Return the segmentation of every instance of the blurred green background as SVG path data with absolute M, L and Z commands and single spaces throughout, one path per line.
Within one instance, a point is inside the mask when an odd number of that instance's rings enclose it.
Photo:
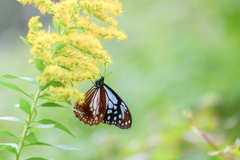
M 200 136 L 192 131 L 192 127 L 181 112 L 183 110 L 189 110 L 193 112 L 193 116 L 196 122 L 208 135 L 213 142 L 222 149 L 231 144 L 238 138 L 240 131 L 240 107 L 240 29 L 240 1 L 218 0 L 197 0 L 193 1 L 183 0 L 150 0 L 146 1 L 128 0 L 122 0 L 123 16 L 118 18 L 119 24 L 118 28 L 124 30 L 128 35 L 128 39 L 122 42 L 112 41 L 103 42 L 103 46 L 112 56 L 114 63 L 107 68 L 107 73 L 114 72 L 106 78 L 105 82 L 118 93 L 128 106 L 132 114 L 133 122 L 132 128 L 128 130 L 121 130 L 116 127 L 103 124 L 91 127 L 80 122 L 75 116 L 71 110 L 51 108 L 39 108 L 37 119 L 46 118 L 61 122 L 77 137 L 76 139 L 57 129 L 33 129 L 40 141 L 52 144 L 67 144 L 79 149 L 79 151 L 63 151 L 57 148 L 36 146 L 23 149 L 22 159 L 34 156 L 40 156 L 60 160 L 92 160 L 96 159 L 113 160 L 213 160 L 224 160 L 223 156 L 207 156 L 208 151 L 214 151 Z M 22 42 L 19 36 L 26 37 L 28 31 L 27 22 L 33 16 L 40 15 L 39 11 L 33 6 L 23 6 L 16 1 L 0 0 L 0 55 L 0 75 L 8 73 L 20 76 L 34 78 L 40 74 L 28 60 L 33 57 L 29 54 L 29 47 Z M 24 95 L 0 86 L 0 117 L 14 116 L 23 120 L 27 118 L 25 114 L 14 106 Z M 17 135 L 22 133 L 23 126 L 14 122 L 0 121 L 0 129 L 5 129 Z M 24 81 L 11 80 L 10 82 L 18 85 L 28 93 L 36 93 L 37 87 Z M 46 15 L 39 18 L 46 30 L 52 23 L 51 16 Z M 16 139 L 0 134 L 0 143 L 19 143 Z M 5 160 L 15 159 L 11 153 L 0 151 L 0 159 Z M 92 86 L 91 82 L 87 82 L 78 86 L 84 93 Z M 10 81 L 1 77 L 1 81 Z M 72 108 L 74 103 L 67 106 Z

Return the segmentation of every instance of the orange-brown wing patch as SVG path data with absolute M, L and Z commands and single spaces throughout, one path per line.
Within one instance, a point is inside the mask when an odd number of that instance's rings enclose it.
M 86 93 L 85 103 L 81 105 L 78 104 L 78 100 L 76 103 L 74 107 L 74 109 L 75 109 L 81 112 L 81 113 L 74 111 L 75 114 L 77 118 L 86 124 L 90 125 L 90 126 L 94 125 L 98 125 L 103 119 L 105 115 L 106 109 L 106 100 L 105 91 L 104 87 L 98 88 L 94 86 Z

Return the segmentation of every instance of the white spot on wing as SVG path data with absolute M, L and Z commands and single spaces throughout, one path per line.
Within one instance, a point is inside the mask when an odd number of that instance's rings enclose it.
M 108 114 L 112 113 L 112 110 L 108 110 L 107 113 Z
M 113 107 L 113 105 L 111 101 L 109 101 L 109 104 L 108 106 L 111 110 Z
M 118 112 L 119 111 L 115 111 L 114 114 L 117 114 Z
M 99 94 L 100 90 L 99 88 L 98 90 L 95 97 L 93 101 L 93 107 L 95 111 L 99 106 L 98 104 L 100 103 L 98 103 L 100 100 L 100 96 L 97 96 L 101 94 Z
M 120 104 L 121 113 L 122 111 L 123 118 L 124 120 L 124 113 L 126 109 L 126 107 L 121 105 Z
M 111 117 L 111 116 L 106 117 L 108 118 L 109 121 Z

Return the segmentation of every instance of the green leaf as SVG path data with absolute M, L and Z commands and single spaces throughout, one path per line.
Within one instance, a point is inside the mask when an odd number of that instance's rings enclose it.
M 68 145 L 52 145 L 54 146 L 61 149 L 66 150 L 80 150 L 78 149 Z
M 54 80 L 48 82 L 44 85 L 39 86 L 39 90 L 41 91 L 49 87 L 49 86 L 58 87 L 66 87 L 64 84 L 58 81 L 54 81 Z
M 40 95 L 39 98 L 44 99 L 46 99 L 46 96 L 48 96 L 44 93 Z
M 66 87 L 64 84 L 58 81 L 54 81 L 51 85 L 54 87 Z
M 40 146 L 52 146 L 52 145 L 47 143 L 41 142 L 37 142 L 35 143 L 31 143 L 24 146 L 28 146 L 37 145 Z
M 13 117 L 0 117 L 0 120 L 3 120 L 14 121 L 18 122 L 23 123 L 20 119 Z
M 67 133 L 75 138 L 76 138 L 65 126 L 58 122 L 48 119 L 41 119 L 43 120 L 39 120 L 38 123 L 45 124 L 54 124 L 55 126 L 54 127 L 59 129 Z
M 54 81 L 50 81 L 48 82 L 44 85 L 39 86 L 39 90 L 41 91 L 49 87 Z
M 42 60 L 37 58 L 35 58 L 34 61 L 35 62 L 35 66 L 40 72 L 41 73 L 44 71 L 45 67 L 45 66 Z
M 41 157 L 40 157 L 32 157 L 25 160 L 49 160 Z
M 12 152 L 12 153 L 17 154 L 17 151 L 18 145 L 13 143 L 0 143 L 0 150 Z
M 20 98 L 19 101 L 19 108 L 29 115 L 31 114 L 31 107 L 30 103 L 26 100 L 22 98 Z
M 33 44 L 31 43 L 26 39 L 20 36 L 20 37 L 24 43 L 31 47 L 33 47 Z
M 63 48 L 67 45 L 71 43 L 69 42 L 62 42 L 64 43 L 57 44 L 55 47 L 55 51 L 56 51 Z
M 72 71 L 72 69 L 65 67 L 67 66 L 59 65 L 60 67 L 67 70 L 68 71 Z
M 82 27 L 76 26 L 72 26 L 68 27 L 68 29 L 82 29 Z
M 13 84 L 0 81 L 0 84 L 10 89 L 18 91 L 24 94 L 30 98 L 32 99 L 32 97 L 25 92 L 17 86 Z
M 35 143 L 39 142 L 34 132 L 30 132 L 26 135 L 25 140 L 28 141 L 30 143 Z
M 41 104 L 38 106 L 47 107 L 63 107 L 65 106 L 52 102 L 46 102 Z
M 26 77 L 21 77 L 9 74 L 6 74 L 2 76 L 2 77 L 10 79 L 18 79 L 19 78 L 30 82 L 34 84 L 38 84 L 34 79 Z
M 36 145 L 43 146 L 51 146 L 65 150 L 80 150 L 78 149 L 68 145 L 53 145 L 46 143 L 42 142 L 38 142 L 36 143 L 27 144 L 26 146 Z
M 6 74 L 2 76 L 2 77 L 10 79 L 16 79 L 20 77 L 16 76 L 10 74 Z
M 16 136 L 10 132 L 5 130 L 0 130 L 0 134 L 2 134 L 10 136 L 17 138 L 17 136 Z
M 30 127 L 28 128 L 52 128 L 56 126 L 53 124 L 46 124 L 44 125 L 38 125 Z
M 53 19 L 53 24 L 57 31 L 60 36 L 61 34 L 61 29 L 59 24 L 57 20 Z

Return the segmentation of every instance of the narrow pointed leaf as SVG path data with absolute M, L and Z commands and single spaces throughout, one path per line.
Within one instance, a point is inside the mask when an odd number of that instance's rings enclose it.
M 46 96 L 48 96 L 44 93 L 40 95 L 39 98 L 42 99 L 46 99 Z
M 76 26 L 72 26 L 68 27 L 68 29 L 82 29 L 82 27 Z
M 53 19 L 53 24 L 57 31 L 60 36 L 61 34 L 61 29 L 59 24 L 57 20 Z
M 40 72 L 41 73 L 44 71 L 45 67 L 45 66 L 42 60 L 37 58 L 35 58 L 34 61 L 35 62 L 35 66 Z
M 55 80 L 51 81 L 50 81 L 45 84 L 46 85 L 39 86 L 39 88 L 41 91 L 49 87 L 49 86 L 58 87 L 66 87 L 64 84 L 58 81 L 53 81 Z
M 48 82 L 44 85 L 39 86 L 39 90 L 41 91 L 49 87 L 54 81 L 50 81 Z
M 55 127 L 55 124 L 44 124 L 42 125 L 38 125 L 30 127 L 28 128 L 51 128 Z
M 64 150 L 80 150 L 78 149 L 68 145 L 53 145 L 46 143 L 42 142 L 38 142 L 36 143 L 27 144 L 26 146 L 38 145 L 39 146 L 51 146 Z
M 0 84 L 8 88 L 13 90 L 18 91 L 24 94 L 30 98 L 32 99 L 32 97 L 25 92 L 17 86 L 13 84 L 0 81 Z
M 45 107 L 63 107 L 65 106 L 52 102 L 46 102 L 41 104 L 40 105 L 40 106 Z
M 60 66 L 62 68 L 67 70 L 68 71 L 73 71 L 73 70 L 67 67 L 62 65 L 57 65 Z
M 54 81 L 51 85 L 54 87 L 66 87 L 63 83 L 58 81 Z
M 34 84 L 38 84 L 34 79 L 27 77 L 21 77 L 10 74 L 6 74 L 2 76 L 2 77 L 10 79 L 18 79 L 19 78 L 30 82 Z
M 55 46 L 55 51 L 56 51 L 63 48 L 64 47 L 69 44 L 71 43 L 69 42 L 66 42 L 58 44 Z
M 17 136 L 16 136 L 10 132 L 5 130 L 0 130 L 0 134 L 2 134 L 10 136 L 17 138 Z
M 47 143 L 41 142 L 37 142 L 35 143 L 31 143 L 24 146 L 28 146 L 37 145 L 40 146 L 52 146 L 52 145 Z
M 6 74 L 2 76 L 2 77 L 10 79 L 18 79 L 20 77 L 9 74 Z
M 0 143 L 0 150 L 4 151 L 8 151 L 13 153 L 16 154 L 17 152 L 18 145 L 13 143 Z
M 68 145 L 52 145 L 54 146 L 61 149 L 66 150 L 80 150 L 78 149 Z
M 26 135 L 25 140 L 28 141 L 30 143 L 35 143 L 39 142 L 34 132 L 30 132 Z
M 70 29 L 80 29 L 84 31 L 90 31 L 91 29 L 78 26 L 71 26 L 67 28 Z
M 3 120 L 14 121 L 18 122 L 23 123 L 20 119 L 13 117 L 0 117 L 0 120 Z
M 20 36 L 20 37 L 24 43 L 31 47 L 33 47 L 33 44 L 31 43 L 26 39 Z
M 50 159 L 41 158 L 43 157 L 32 157 L 25 160 L 48 160 Z
M 19 101 L 19 108 L 29 115 L 31 114 L 31 107 L 30 103 L 26 100 L 22 98 L 20 98 Z
M 43 120 L 39 120 L 38 123 L 45 124 L 54 124 L 55 126 L 54 127 L 59 129 L 67 133 L 75 138 L 76 138 L 65 126 L 58 122 L 48 119 L 41 119 Z

